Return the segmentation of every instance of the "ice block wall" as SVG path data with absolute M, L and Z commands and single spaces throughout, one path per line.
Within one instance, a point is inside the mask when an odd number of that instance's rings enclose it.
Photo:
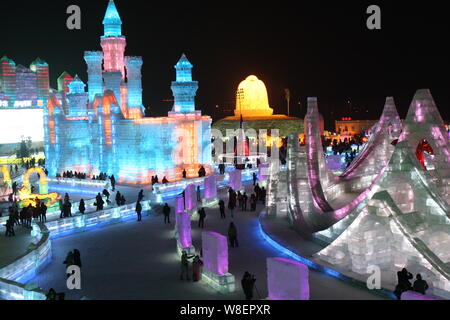
M 202 245 L 204 264 L 205 268 L 219 275 L 224 275 L 228 273 L 228 247 L 227 238 L 220 234 L 213 232 L 202 232 Z
M 267 258 L 267 276 L 268 282 L 269 300 L 309 300 L 309 271 L 307 266 L 298 262 L 283 258 Z
M 182 213 L 176 213 L 177 217 L 177 222 L 178 240 L 182 246 L 184 248 L 188 248 L 192 246 L 191 228 L 191 224 L 190 215 L 184 212 Z
M 193 184 L 191 184 L 187 186 L 185 190 L 185 210 L 192 210 L 196 208 L 197 206 L 196 186 Z
M 213 199 L 217 197 L 217 191 L 216 176 L 214 175 L 204 179 L 204 198 L 207 199 Z
M 229 183 L 230 187 L 234 190 L 239 190 L 242 186 L 242 172 L 239 170 L 235 170 L 230 172 L 229 173 Z

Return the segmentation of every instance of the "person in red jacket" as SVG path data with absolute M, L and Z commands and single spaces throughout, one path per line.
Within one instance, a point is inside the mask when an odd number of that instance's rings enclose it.
M 193 264 L 193 281 L 196 282 L 201 280 L 201 269 L 203 265 L 203 262 L 198 255 L 194 257 Z

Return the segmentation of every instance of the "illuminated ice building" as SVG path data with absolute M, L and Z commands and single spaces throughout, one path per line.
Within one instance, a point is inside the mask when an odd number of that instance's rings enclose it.
M 33 141 L 43 141 L 44 133 L 42 118 L 44 106 L 49 96 L 50 89 L 49 82 L 49 68 L 47 63 L 38 58 L 32 62 L 29 68 L 16 63 L 4 55 L 0 60 L 0 126 L 2 129 L 2 134 L 0 138 L 0 144 L 20 142 L 22 136 L 27 137 L 31 137 Z
M 173 110 L 165 117 L 153 118 L 145 117 L 142 96 L 141 68 L 143 63 L 142 57 L 125 56 L 126 38 L 122 35 L 121 28 L 122 22 L 114 2 L 110 0 L 103 22 L 104 34 L 101 38 L 102 51 L 89 51 L 84 53 L 88 74 L 88 92 L 84 91 L 86 86 L 77 76 L 72 80 L 69 74 L 63 74 L 59 79 L 59 88 L 61 92 L 51 97 L 45 112 L 45 151 L 50 175 L 53 176 L 66 170 L 70 170 L 95 174 L 102 172 L 115 175 L 120 183 L 141 184 L 150 183 L 151 176 L 156 175 L 161 179 L 165 176 L 170 180 L 181 179 L 184 168 L 189 176 L 196 176 L 200 166 L 204 165 L 209 174 L 211 167 L 211 118 L 195 110 L 195 99 L 198 83 L 192 80 L 192 66 L 184 54 L 175 66 L 177 79 L 172 84 L 174 99 Z

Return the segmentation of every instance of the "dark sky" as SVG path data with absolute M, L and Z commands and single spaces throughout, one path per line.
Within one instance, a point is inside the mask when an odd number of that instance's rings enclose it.
M 441 1 L 422 1 L 415 3 L 408 1 L 373 2 L 355 1 L 304 1 L 286 2 L 212 1 L 208 2 L 188 1 L 155 1 L 115 0 L 123 22 L 123 33 L 127 38 L 127 54 L 144 56 L 143 77 L 144 103 L 152 116 L 166 115 L 171 104 L 162 100 L 171 99 L 170 83 L 175 77 L 173 66 L 184 51 L 194 66 L 194 79 L 199 81 L 200 87 L 197 96 L 197 108 L 216 118 L 224 115 L 215 110 L 215 106 L 234 105 L 236 87 L 247 75 L 256 74 L 268 87 L 270 103 L 277 113 L 286 113 L 283 88 L 290 88 L 293 101 L 290 114 L 304 116 L 307 96 L 318 96 L 319 107 L 330 125 L 335 118 L 343 116 L 364 119 L 378 119 L 386 96 L 394 95 L 401 117 L 405 116 L 415 90 L 430 87 L 443 118 L 450 119 L 448 32 L 450 28 L 446 8 Z M 102 21 L 108 0 L 91 0 L 25 1 L 3 1 L 0 16 L 0 54 L 6 54 L 16 62 L 27 66 L 38 56 L 50 64 L 51 87 L 56 88 L 56 79 L 64 70 L 87 81 L 86 68 L 83 58 L 84 50 L 100 50 L 99 36 L 103 34 Z M 369 31 L 366 27 L 366 10 L 369 4 L 378 4 L 382 10 L 382 31 Z M 82 12 L 82 30 L 72 32 L 66 28 L 66 8 L 72 4 L 80 5 Z M 348 113 L 348 99 L 353 107 L 352 114 Z

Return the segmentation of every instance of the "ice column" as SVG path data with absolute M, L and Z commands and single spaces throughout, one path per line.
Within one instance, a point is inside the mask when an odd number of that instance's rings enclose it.
M 178 197 L 177 199 L 176 197 L 176 202 L 175 211 L 176 213 L 180 213 L 184 212 L 184 199 L 182 197 Z
M 203 200 L 202 198 L 203 206 L 211 206 L 218 203 L 217 192 L 217 188 L 216 177 L 217 176 L 213 175 L 204 179 L 204 197 Z
M 228 247 L 227 238 L 220 234 L 213 232 L 202 232 L 202 247 L 204 263 L 203 273 L 204 277 L 203 278 L 206 283 L 216 290 L 222 293 L 229 293 L 234 291 L 235 287 L 235 280 L 233 275 L 228 272 Z
M 240 190 L 242 187 L 242 174 L 241 170 L 235 170 L 230 172 L 229 173 L 229 183 L 230 187 L 234 190 Z
M 196 186 L 193 184 L 189 184 L 185 189 L 185 209 L 186 211 L 191 212 L 196 209 L 197 205 Z
M 258 168 L 258 181 L 263 182 L 263 181 L 267 181 L 269 177 L 269 163 L 261 163 Z
M 178 252 L 181 256 L 182 250 L 186 251 L 190 255 L 195 254 L 195 249 L 192 245 L 191 226 L 191 219 L 189 214 L 185 212 L 180 213 L 176 213 L 176 220 L 178 237 L 177 246 Z
M 309 292 L 309 271 L 307 266 L 298 262 L 283 258 L 267 258 L 267 272 L 269 300 L 309 300 L 310 297 Z

